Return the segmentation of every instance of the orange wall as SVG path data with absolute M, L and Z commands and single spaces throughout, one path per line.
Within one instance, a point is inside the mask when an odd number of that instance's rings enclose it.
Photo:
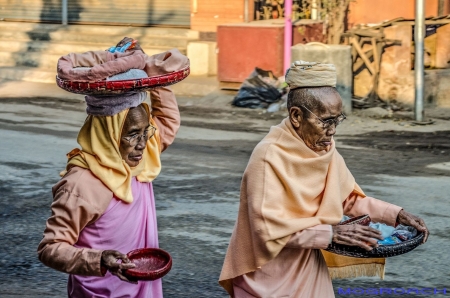
M 217 26 L 221 24 L 244 22 L 244 0 L 195 0 L 191 0 L 191 29 L 206 32 L 217 32 Z M 254 0 L 248 0 L 249 4 L 249 20 L 252 20 L 254 5 L 253 7 Z M 197 2 L 197 10 L 195 11 L 194 2 L 195 1 Z
M 217 32 L 217 25 L 232 23 L 239 23 L 244 21 L 244 0 L 190 0 L 191 2 L 191 29 L 206 32 Z M 402 17 L 410 19 L 414 19 L 415 11 L 415 0 L 356 0 L 350 4 L 349 23 L 349 28 L 356 24 L 367 23 L 378 23 L 387 20 Z M 426 0 L 426 16 L 437 16 L 439 0 Z M 248 0 L 249 6 L 249 20 L 253 20 L 254 0 Z M 444 14 L 450 14 L 450 0 L 445 0 Z M 196 1 L 198 10 L 194 11 L 194 2 Z
M 415 0 L 357 0 L 350 4 L 349 23 L 349 28 L 356 24 L 367 23 L 377 23 L 399 17 L 403 17 L 409 19 L 414 19 L 415 15 Z M 437 16 L 438 12 L 438 0 L 426 0 L 425 16 Z M 450 0 L 446 0 L 444 11 L 444 14 L 450 14 Z

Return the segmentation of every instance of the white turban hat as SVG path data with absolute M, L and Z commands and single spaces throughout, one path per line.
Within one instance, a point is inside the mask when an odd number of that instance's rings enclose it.
M 327 86 L 336 87 L 336 67 L 332 64 L 325 64 L 317 62 L 308 62 L 299 60 L 301 61 L 295 61 L 287 71 L 285 81 L 289 86 L 291 90 L 296 88 L 307 87 L 322 87 Z

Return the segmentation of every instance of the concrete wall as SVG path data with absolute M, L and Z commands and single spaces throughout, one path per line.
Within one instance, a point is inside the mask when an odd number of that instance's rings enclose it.
M 435 64 L 436 68 L 450 68 L 450 24 L 448 24 L 437 29 L 436 38 L 436 51 Z
M 189 43 L 187 47 L 187 55 L 190 60 L 190 71 L 191 75 L 205 75 L 212 76 L 217 75 L 217 42 L 198 41 L 194 41 Z
M 425 103 L 442 107 L 450 107 L 450 69 L 431 69 L 425 71 Z M 415 74 L 412 72 L 411 77 Z
M 400 24 L 385 29 L 385 34 L 387 39 L 392 39 L 399 40 L 402 44 L 385 48 L 382 58 L 379 81 L 378 92 L 379 97 L 386 101 L 390 101 L 394 100 L 412 106 L 416 97 L 414 93 L 415 87 L 413 65 L 413 57 L 412 53 L 413 47 L 411 25 Z M 450 51 L 448 45 L 450 41 L 450 25 L 446 25 L 439 28 L 438 33 L 427 37 L 425 44 L 427 54 L 426 64 L 435 67 L 448 68 L 446 69 L 427 69 L 425 72 L 425 103 L 440 106 L 450 106 L 450 68 L 449 70 Z M 365 69 L 363 71 L 355 75 L 354 84 L 354 95 L 363 97 L 367 95 L 371 88 L 373 83 L 370 78 L 369 70 Z
M 414 99 L 414 80 L 410 75 L 412 67 L 411 51 L 412 41 L 412 30 L 410 25 L 397 25 L 385 28 L 385 34 L 387 39 L 395 39 L 400 41 L 402 45 L 398 45 L 385 48 L 382 58 L 380 72 L 378 93 L 381 98 L 385 100 L 397 100 L 403 102 L 410 102 L 413 97 Z M 357 95 L 362 96 L 362 94 Z

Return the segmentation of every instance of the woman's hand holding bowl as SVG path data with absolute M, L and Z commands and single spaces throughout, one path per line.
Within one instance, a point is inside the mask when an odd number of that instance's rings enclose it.
M 360 247 L 369 251 L 378 246 L 377 242 L 378 239 L 383 240 L 382 236 L 380 231 L 370 227 L 357 224 L 350 225 L 338 225 L 332 226 L 333 234 L 332 241 L 336 243 L 351 246 L 356 246 Z
M 130 261 L 126 255 L 118 251 L 114 250 L 106 250 L 102 252 L 101 263 L 106 269 L 121 280 L 130 283 L 137 284 L 137 281 L 130 280 L 124 276 L 122 270 L 130 269 L 135 267 L 135 264 Z M 116 262 L 121 259 L 121 262 Z

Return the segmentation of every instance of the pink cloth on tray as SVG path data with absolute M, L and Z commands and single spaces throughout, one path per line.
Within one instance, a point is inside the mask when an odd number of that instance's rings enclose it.
M 105 250 L 115 249 L 125 254 L 132 250 L 140 248 L 159 248 L 155 204 L 152 183 L 142 183 L 133 178 L 132 183 L 133 203 L 129 204 L 117 199 L 113 198 L 104 214 L 95 222 L 85 227 L 81 232 L 75 247 L 90 248 Z M 90 276 L 70 275 L 68 283 L 68 296 L 77 298 L 92 297 L 109 297 L 158 298 L 163 297 L 161 279 L 153 281 L 139 281 L 138 285 L 124 282 L 108 272 L 104 277 Z

